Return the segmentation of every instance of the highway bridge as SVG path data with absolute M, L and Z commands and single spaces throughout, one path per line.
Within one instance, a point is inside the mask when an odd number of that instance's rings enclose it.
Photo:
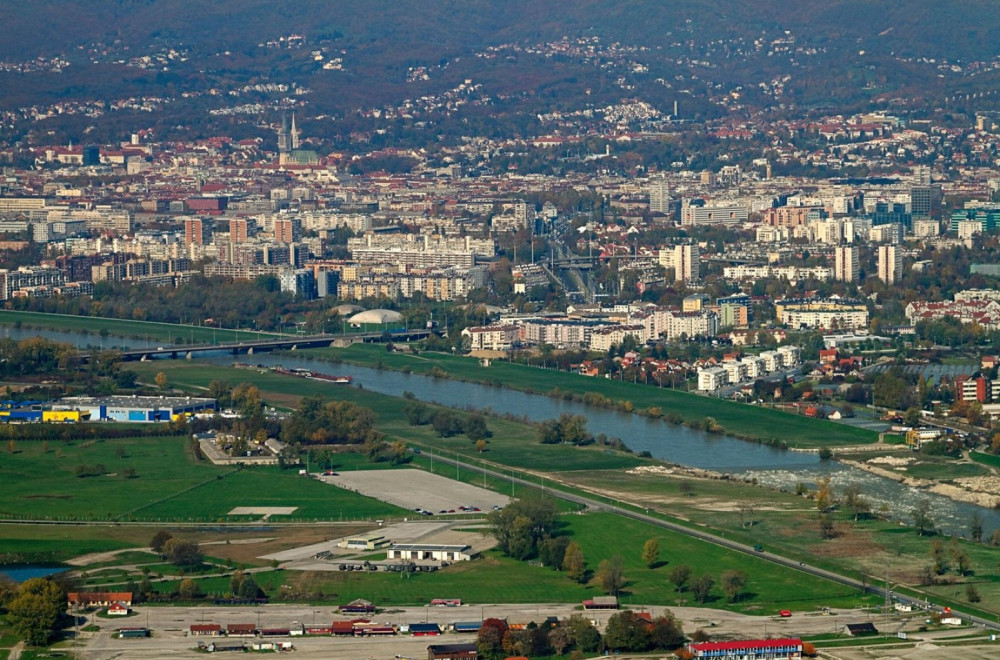
M 330 335 L 309 335 L 271 338 L 254 341 L 177 346 L 165 346 L 154 348 L 124 350 L 120 355 L 124 361 L 141 361 L 160 358 L 175 359 L 182 358 L 191 359 L 200 353 L 215 352 L 226 352 L 236 355 L 244 354 L 251 355 L 258 353 L 284 349 L 293 350 L 309 348 L 320 348 L 359 342 L 408 341 L 423 339 L 431 334 L 433 330 L 421 329 L 412 330 L 396 330 L 381 332 L 364 332 Z M 78 358 L 84 362 L 90 361 L 93 354 L 88 352 L 79 354 Z

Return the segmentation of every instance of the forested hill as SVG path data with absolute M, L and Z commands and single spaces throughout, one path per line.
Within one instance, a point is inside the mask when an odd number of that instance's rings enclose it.
M 800 44 L 843 51 L 956 60 L 990 59 L 998 54 L 995 37 L 1000 24 L 1000 15 L 993 0 L 738 0 L 723 2 L 704 0 L 572 0 L 362 0 L 299 0 L 290 3 L 265 0 L 78 0 L 3 0 L 0 4 L 5 27 L 0 56 L 9 60 L 71 52 L 81 46 L 121 43 L 136 50 L 157 42 L 187 45 L 202 54 L 250 46 L 284 35 L 299 33 L 315 41 L 337 37 L 355 46 L 376 45 L 404 57 L 421 57 L 424 52 L 464 49 L 508 41 L 541 41 L 592 34 L 607 40 L 659 49 L 683 37 L 702 42 L 718 39 L 776 37 L 788 29 Z
M 271 84 L 302 90 L 297 99 L 311 106 L 307 115 L 343 119 L 377 107 L 408 108 L 412 99 L 431 98 L 482 132 L 498 109 L 523 118 L 639 100 L 668 115 L 678 99 L 690 119 L 779 107 L 861 106 L 873 102 L 934 107 L 943 99 L 984 94 L 993 100 L 1000 70 L 1000 15 L 993 0 L 541 0 L 297 0 L 291 3 L 260 0 L 0 0 L 5 35 L 0 44 L 0 109 L 20 110 L 68 100 L 96 101 L 138 97 L 158 99 L 141 111 L 167 116 L 148 125 L 179 127 L 181 117 L 229 116 L 229 124 L 246 124 L 245 118 L 223 106 L 255 103 L 280 111 Z M 97 120 L 95 139 L 104 132 Z M 436 120 L 433 107 L 423 114 Z

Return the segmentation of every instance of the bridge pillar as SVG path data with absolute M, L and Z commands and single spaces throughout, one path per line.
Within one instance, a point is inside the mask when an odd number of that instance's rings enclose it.
M 188 360 L 189 360 L 193 359 L 193 351 L 188 351 L 186 354 L 185 358 Z
M 251 347 L 247 350 L 247 355 L 253 355 L 254 353 L 254 349 L 255 348 Z
M 141 356 L 140 361 L 143 362 L 147 361 L 148 357 L 148 356 L 144 354 L 144 355 Z
M 290 349 L 290 350 L 294 351 L 297 350 L 297 344 L 293 344 Z

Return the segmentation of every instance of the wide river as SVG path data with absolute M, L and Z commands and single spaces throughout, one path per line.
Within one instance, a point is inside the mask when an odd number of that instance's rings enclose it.
M 928 493 L 833 461 L 822 461 L 813 453 L 780 450 L 726 436 L 714 435 L 638 415 L 591 407 L 579 403 L 484 385 L 329 362 L 286 355 L 259 354 L 239 357 L 239 361 L 304 368 L 333 375 L 352 375 L 355 384 L 372 391 L 397 396 L 407 391 L 415 393 L 419 399 L 448 406 L 491 410 L 497 413 L 524 416 L 535 421 L 553 418 L 564 412 L 587 416 L 589 432 L 621 438 L 634 452 L 648 451 L 655 458 L 677 464 L 729 473 L 756 479 L 764 485 L 792 490 L 799 481 L 813 486 L 820 476 L 830 476 L 835 490 L 853 484 L 859 484 L 875 509 L 901 521 L 910 522 L 910 513 L 921 499 L 930 501 L 932 519 L 945 532 L 959 534 L 966 533 L 973 514 L 979 513 L 988 535 L 995 529 L 1000 529 L 1000 512 Z M 157 342 L 52 331 L 43 332 L 2 326 L 0 336 L 18 339 L 36 335 L 86 348 L 93 347 L 152 348 Z M 199 354 L 206 360 L 222 365 L 234 362 L 231 354 L 220 352 Z

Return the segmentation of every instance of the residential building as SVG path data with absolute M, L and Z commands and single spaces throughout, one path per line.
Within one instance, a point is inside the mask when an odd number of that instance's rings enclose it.
M 834 275 L 835 279 L 839 281 L 852 282 L 857 281 L 859 276 L 859 248 L 856 246 L 837 246 L 835 249 L 835 262 Z
M 211 242 L 211 221 L 200 218 L 187 218 L 185 221 L 185 246 L 196 245 L 205 245 Z
M 469 337 L 469 346 L 471 350 L 484 350 L 505 351 L 510 349 L 520 336 L 520 328 L 516 325 L 493 325 L 480 327 L 469 327 L 462 330 L 462 337 Z
M 886 285 L 893 285 L 902 277 L 902 253 L 900 248 L 895 245 L 879 245 L 877 250 L 878 256 L 877 269 L 878 267 L 878 276 Z
M 728 373 L 726 369 L 722 367 L 709 367 L 698 371 L 698 389 L 701 391 L 711 392 L 716 391 L 728 383 Z
M 650 202 L 649 208 L 651 213 L 657 214 L 668 215 L 670 210 L 670 195 L 669 184 L 664 176 L 652 178 L 648 186 L 648 191 Z
M 826 300 L 784 300 L 776 303 L 777 321 L 791 328 L 851 329 L 867 327 L 869 319 L 868 307 L 863 303 L 837 299 Z

